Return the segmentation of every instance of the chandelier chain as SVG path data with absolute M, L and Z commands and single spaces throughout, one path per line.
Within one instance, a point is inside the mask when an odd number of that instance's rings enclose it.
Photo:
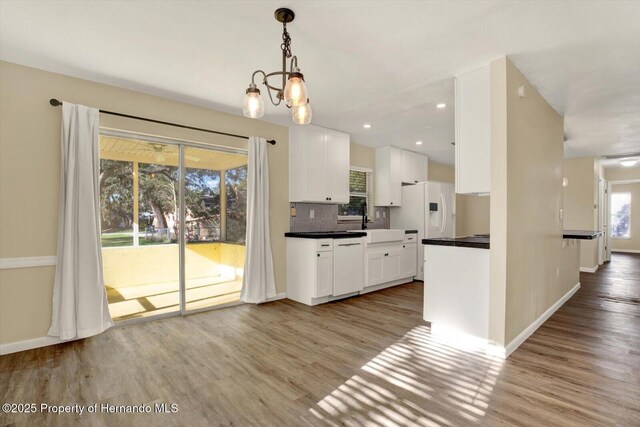
M 291 50 L 291 38 L 288 32 L 286 27 L 286 23 L 283 23 L 283 32 L 282 36 L 283 42 L 281 45 L 281 48 L 287 58 L 291 58 L 292 55 Z

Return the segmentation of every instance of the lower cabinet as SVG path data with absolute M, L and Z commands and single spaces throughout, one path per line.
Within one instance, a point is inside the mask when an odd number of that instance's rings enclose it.
M 286 238 L 287 254 L 287 298 L 309 305 L 315 305 L 327 302 L 340 297 L 356 294 L 364 288 L 364 242 L 363 238 L 331 239 Z
M 417 243 L 403 243 L 402 266 L 402 270 L 403 272 L 402 277 L 412 277 L 417 275 L 417 267 L 418 263 L 417 256 Z
M 370 247 L 367 249 L 365 267 L 365 286 L 373 286 L 401 279 L 407 277 L 413 276 L 405 274 L 403 257 L 404 251 L 402 243 L 394 245 L 386 245 L 382 247 Z
M 329 239 L 311 239 L 287 237 L 287 298 L 309 305 L 316 305 L 359 293 L 364 293 L 412 281 L 417 272 L 417 245 L 414 238 L 407 244 L 408 238 L 403 241 L 367 244 L 363 238 Z
M 333 290 L 333 251 L 326 251 L 324 252 L 316 252 L 313 279 L 313 297 L 317 298 L 331 295 Z

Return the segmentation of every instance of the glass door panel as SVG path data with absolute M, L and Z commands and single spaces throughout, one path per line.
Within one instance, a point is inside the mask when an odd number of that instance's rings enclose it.
M 133 139 L 106 135 L 101 135 L 100 201 L 101 211 L 103 270 L 110 312 L 113 319 L 118 321 L 176 312 L 180 310 L 178 219 L 179 181 L 179 146 L 137 140 Z
M 185 307 L 187 311 L 208 308 L 238 302 L 242 283 L 244 259 L 244 242 L 246 218 L 246 172 L 247 156 L 243 154 L 230 153 L 198 148 L 184 147 L 184 159 L 185 243 Z

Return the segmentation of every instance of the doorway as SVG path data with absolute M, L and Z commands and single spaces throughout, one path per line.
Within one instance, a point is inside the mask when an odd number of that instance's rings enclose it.
M 100 198 L 103 268 L 109 306 L 113 319 L 117 322 L 130 322 L 178 315 L 240 303 L 245 248 L 247 152 L 243 150 L 214 147 L 166 138 L 152 137 L 126 132 L 102 130 L 100 138 L 101 153 Z

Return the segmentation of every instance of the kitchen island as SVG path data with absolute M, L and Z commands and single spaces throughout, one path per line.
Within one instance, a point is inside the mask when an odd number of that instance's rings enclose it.
M 425 247 L 424 254 L 424 267 L 425 277 L 424 284 L 423 319 L 431 323 L 431 334 L 450 337 L 480 344 L 489 344 L 490 251 L 490 236 L 486 234 L 453 238 L 434 238 L 421 240 Z M 602 232 L 577 230 L 564 230 L 562 239 L 561 266 L 557 273 L 559 279 L 571 282 L 575 290 L 579 288 L 579 241 L 596 239 Z

